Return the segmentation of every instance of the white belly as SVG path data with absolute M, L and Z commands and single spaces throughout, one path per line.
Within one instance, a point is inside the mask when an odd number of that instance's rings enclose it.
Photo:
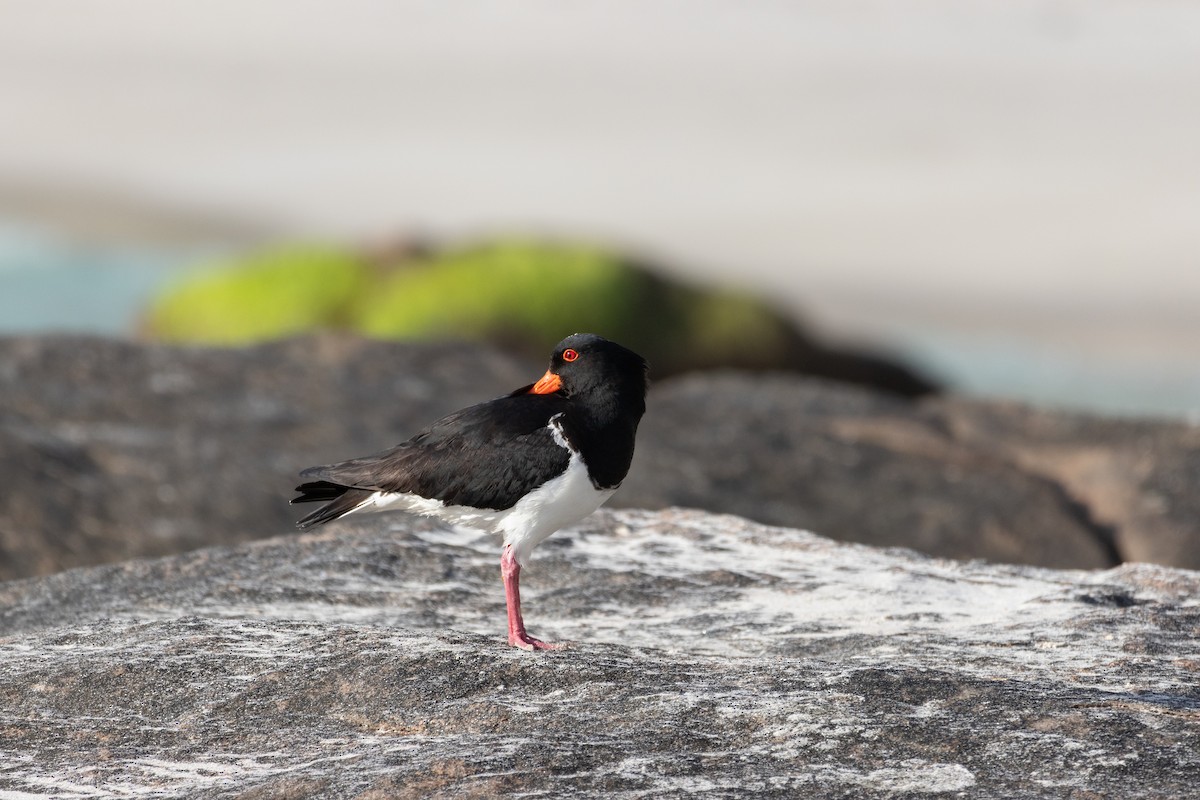
M 598 490 L 591 482 L 586 467 L 577 453 L 573 452 L 566 472 L 546 483 L 520 500 L 499 522 L 496 529 L 504 533 L 504 542 L 512 547 L 518 563 L 524 564 L 530 552 L 538 544 L 559 529 L 582 519 L 593 512 L 614 493 L 615 489 Z

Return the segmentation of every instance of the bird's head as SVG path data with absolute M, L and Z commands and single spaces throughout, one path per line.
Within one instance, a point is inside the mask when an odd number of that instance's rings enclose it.
M 541 379 L 526 391 L 533 394 L 550 394 L 560 392 L 568 397 L 613 395 L 643 402 L 647 386 L 647 364 L 643 358 L 629 349 L 594 334 L 580 333 L 565 338 L 554 348 L 548 369 Z

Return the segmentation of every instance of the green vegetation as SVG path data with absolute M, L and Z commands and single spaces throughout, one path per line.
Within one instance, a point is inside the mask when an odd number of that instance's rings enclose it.
M 246 344 L 322 328 L 353 327 L 353 309 L 360 298 L 369 292 L 367 266 L 347 251 L 315 246 L 291 246 L 259 254 L 240 261 L 198 271 L 195 276 L 156 301 L 150 310 L 145 325 L 153 336 L 170 341 L 215 344 Z
M 390 274 L 360 307 L 356 327 L 368 334 L 388 338 L 412 338 L 434 336 L 476 337 L 496 333 L 556 341 L 564 330 L 574 330 L 584 319 L 591 329 L 625 329 L 631 322 L 625 303 L 643 289 L 641 275 L 599 249 L 582 247 L 554 247 L 515 242 L 447 253 Z
M 592 330 L 641 350 L 655 365 L 657 374 L 713 364 L 770 365 L 786 358 L 797 336 L 789 324 L 763 304 L 738 294 L 696 289 L 668 281 L 600 247 L 506 239 L 480 246 L 445 250 L 387 262 L 348 250 L 314 245 L 279 248 L 202 270 L 154 303 L 146 316 L 146 332 L 167 341 L 238 345 L 323 329 L 352 331 L 379 338 L 488 338 L 536 355 L 567 333 Z

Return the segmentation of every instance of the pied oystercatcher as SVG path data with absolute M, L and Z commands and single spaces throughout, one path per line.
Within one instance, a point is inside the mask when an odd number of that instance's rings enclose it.
M 612 495 L 627 473 L 633 456 L 636 430 L 645 408 L 647 362 L 631 350 L 592 334 L 574 334 L 557 344 L 544 377 L 503 397 L 466 408 L 441 419 L 403 443 L 375 455 L 303 470 L 294 503 L 317 502 L 327 503 L 297 523 L 302 530 L 358 511 L 401 510 L 503 534 L 501 573 L 506 593 L 509 644 L 528 650 L 555 648 L 527 634 L 520 609 L 519 571 L 534 547 L 555 531 L 590 514 Z

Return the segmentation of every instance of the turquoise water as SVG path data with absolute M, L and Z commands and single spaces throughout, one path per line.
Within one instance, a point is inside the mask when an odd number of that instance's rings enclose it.
M 1084 358 L 1042 348 L 1039 343 L 1015 337 L 984 337 L 965 335 L 960 331 L 911 330 L 891 339 L 897 354 L 965 395 L 1007 398 L 1043 406 L 1121 415 L 1184 418 L 1200 423 L 1200 369 L 1188 364 L 1171 367 Z M 135 335 L 141 312 L 157 293 L 181 276 L 187 268 L 215 252 L 71 244 L 44 232 L 0 224 L 0 334 L 67 332 L 121 336 Z
M 78 245 L 67 242 L 35 229 L 0 224 L 0 334 L 66 332 L 127 336 L 134 334 L 141 311 L 153 296 L 180 275 L 182 269 L 196 261 L 200 254 L 123 247 Z

